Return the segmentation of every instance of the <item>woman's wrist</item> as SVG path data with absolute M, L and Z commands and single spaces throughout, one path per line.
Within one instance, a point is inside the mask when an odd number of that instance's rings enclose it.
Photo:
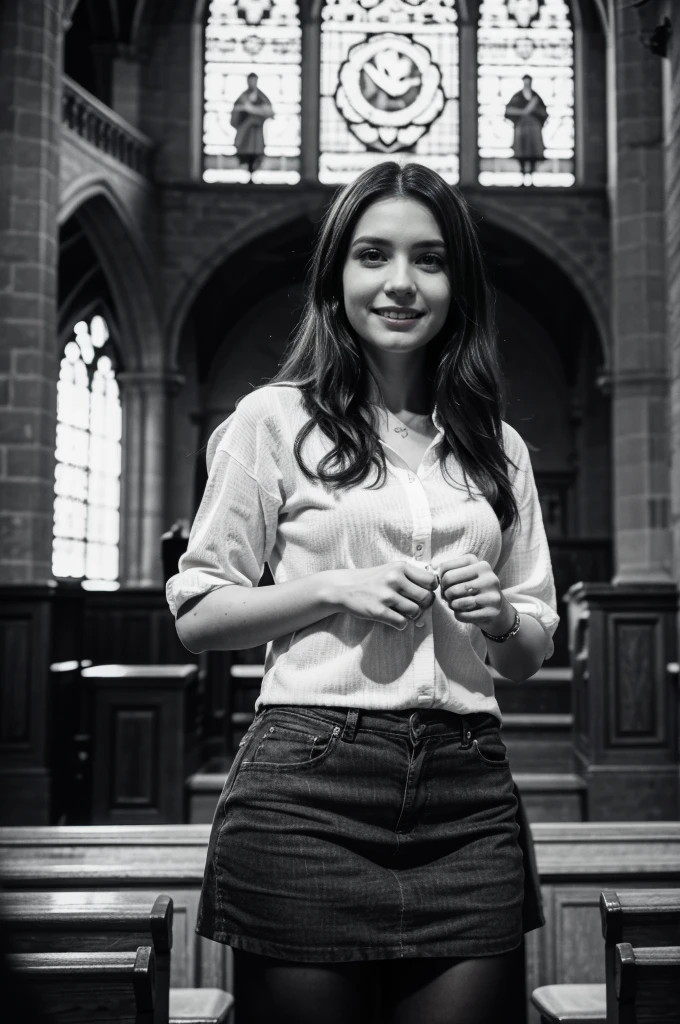
M 490 623 L 485 623 L 483 626 L 484 631 L 492 635 L 502 635 L 512 628 L 515 618 L 515 608 L 503 595 L 502 600 L 501 610 L 495 619 Z

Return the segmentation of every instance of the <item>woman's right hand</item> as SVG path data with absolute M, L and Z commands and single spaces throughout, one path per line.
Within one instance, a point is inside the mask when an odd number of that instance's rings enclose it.
M 362 569 L 325 570 L 326 583 L 329 603 L 339 611 L 346 611 L 358 618 L 380 622 L 402 631 L 434 602 L 438 579 L 435 573 L 420 566 L 402 561 L 395 561 L 381 566 Z

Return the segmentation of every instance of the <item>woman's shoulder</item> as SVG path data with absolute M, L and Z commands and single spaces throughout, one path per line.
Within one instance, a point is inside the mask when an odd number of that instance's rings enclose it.
M 295 420 L 301 409 L 301 396 L 296 384 L 272 384 L 256 388 L 239 399 L 233 412 L 214 429 L 207 444 L 206 458 L 209 469 L 217 451 L 222 450 L 236 455 L 241 447 L 257 437 L 259 442 L 258 447 L 263 443 L 275 450 L 280 448 L 285 432 Z

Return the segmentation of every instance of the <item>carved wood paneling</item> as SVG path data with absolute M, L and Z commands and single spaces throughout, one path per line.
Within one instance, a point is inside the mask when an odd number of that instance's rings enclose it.
M 663 654 L 662 619 L 660 615 L 635 615 L 615 614 L 610 617 L 608 642 L 611 667 L 607 674 L 606 729 L 605 745 L 612 750 L 618 747 L 637 748 L 664 747 L 667 743 L 667 730 L 665 702 L 666 695 L 665 680 L 661 670 Z
M 18 616 L 14 618 L 4 618 L 0 623 L 0 744 L 27 747 L 30 739 L 29 701 L 33 663 L 31 618 Z
M 112 726 L 114 734 L 113 753 L 113 785 L 112 806 L 118 808 L 133 807 L 157 810 L 158 792 L 158 771 L 160 759 L 158 748 L 158 708 L 114 708 L 112 712 Z

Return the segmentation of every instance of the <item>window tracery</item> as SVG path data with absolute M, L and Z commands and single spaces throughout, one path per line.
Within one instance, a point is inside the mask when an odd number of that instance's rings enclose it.
M 74 328 L 74 337 L 65 345 L 57 388 L 57 421 L 53 545 L 53 572 L 55 576 L 112 581 L 119 579 L 119 526 L 122 416 L 114 353 L 109 338 L 109 332 L 104 317 L 94 315 L 89 322 L 79 321 Z
M 574 104 L 573 33 L 567 0 L 481 0 L 477 49 L 478 67 L 480 185 L 504 185 L 569 186 L 574 183 Z M 531 110 L 531 93 L 538 97 Z
M 209 182 L 247 182 L 296 184 L 300 177 L 301 30 L 298 3 L 294 0 L 210 0 L 205 36 L 203 144 L 204 160 L 203 179 Z
M 454 0 L 329 0 L 322 9 L 320 147 L 319 180 L 325 183 L 348 182 L 364 169 L 386 159 L 413 159 L 432 167 L 453 183 L 458 180 L 458 103 L 459 91 L 457 14 Z

